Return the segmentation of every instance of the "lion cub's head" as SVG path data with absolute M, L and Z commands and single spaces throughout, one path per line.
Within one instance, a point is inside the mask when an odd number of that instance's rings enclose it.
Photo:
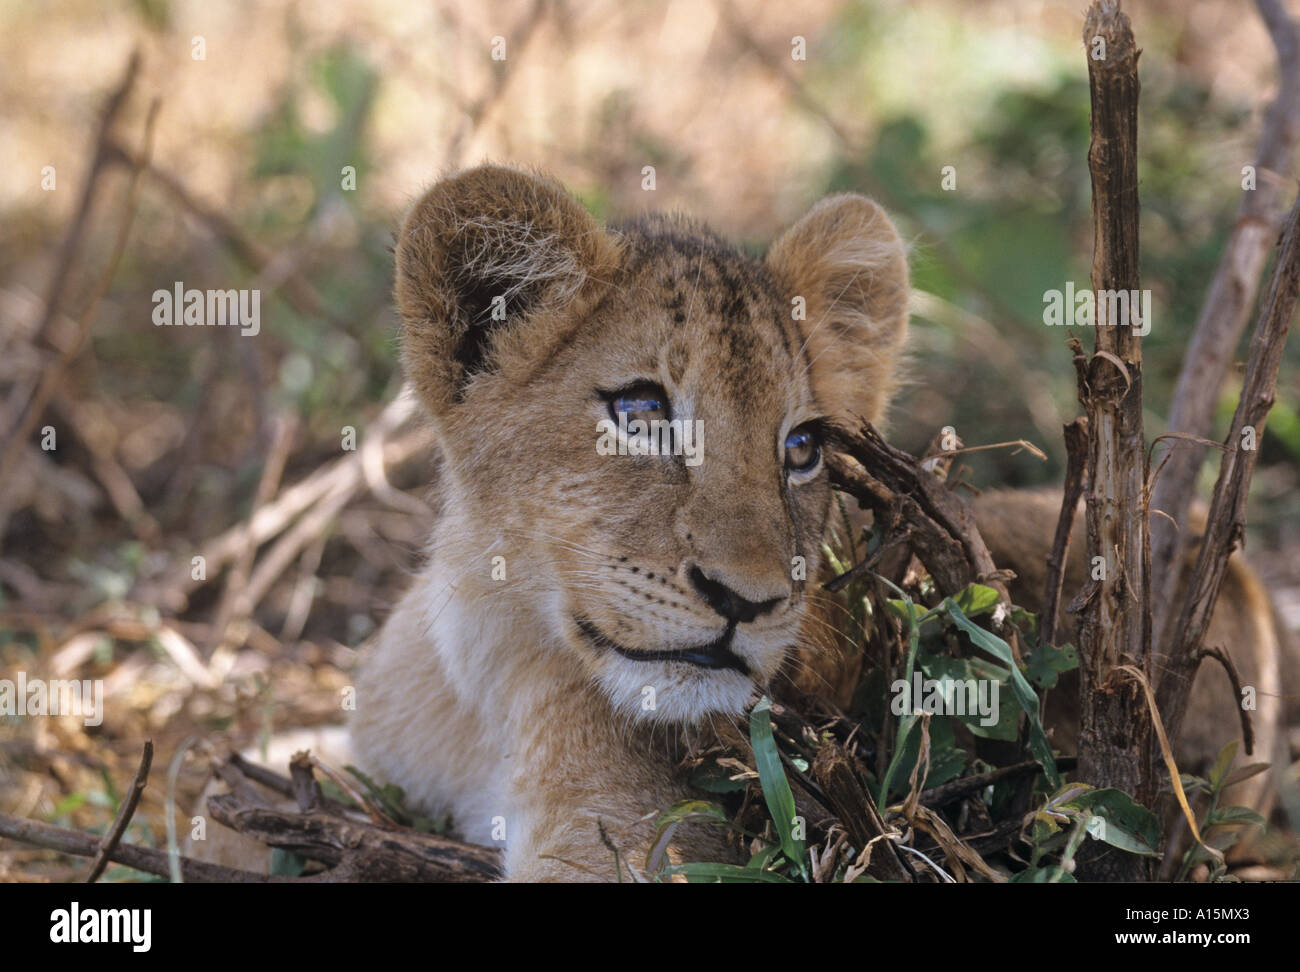
M 397 285 L 406 372 L 430 413 L 444 459 L 444 518 L 456 521 L 439 555 L 454 560 L 485 624 L 517 618 L 517 652 L 575 661 L 623 711 L 679 722 L 741 710 L 755 688 L 773 676 L 799 635 L 809 580 L 816 577 L 831 492 L 820 448 L 827 423 L 879 418 L 895 380 L 896 358 L 906 327 L 907 271 L 903 245 L 883 210 L 859 195 L 826 198 L 779 238 L 762 261 L 745 256 L 697 224 L 657 216 L 605 229 L 555 183 L 514 169 L 485 165 L 440 182 L 409 212 L 397 245 Z

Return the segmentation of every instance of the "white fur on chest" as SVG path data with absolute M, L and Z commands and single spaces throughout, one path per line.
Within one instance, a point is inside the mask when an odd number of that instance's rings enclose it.
M 431 564 L 402 601 L 384 628 L 358 679 L 358 711 L 352 725 L 353 744 L 364 769 L 404 788 L 408 805 L 430 815 L 452 814 L 454 829 L 467 840 L 501 848 L 523 824 L 509 797 L 513 775 L 517 718 L 538 717 L 530 699 L 538 687 L 520 662 L 521 653 L 540 651 L 538 619 L 519 617 L 490 595 L 444 579 L 451 573 Z

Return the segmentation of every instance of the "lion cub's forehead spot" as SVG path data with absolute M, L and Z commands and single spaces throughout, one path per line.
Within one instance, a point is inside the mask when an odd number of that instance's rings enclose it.
M 645 348 L 664 366 L 673 385 L 702 387 L 736 407 L 751 406 L 762 399 L 785 411 L 811 402 L 802 339 L 783 295 L 763 265 L 740 253 L 700 228 L 686 234 L 678 224 L 658 223 L 652 231 L 629 233 L 630 255 L 625 267 L 629 283 L 624 292 L 627 309 L 643 317 Z

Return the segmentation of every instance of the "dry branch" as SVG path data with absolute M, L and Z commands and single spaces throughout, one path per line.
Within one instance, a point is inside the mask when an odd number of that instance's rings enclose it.
M 1168 431 L 1204 438 L 1212 435 L 1213 413 L 1257 294 L 1264 263 L 1277 238 L 1286 207 L 1286 195 L 1294 188 L 1289 178 L 1300 133 L 1300 25 L 1289 16 L 1280 0 L 1255 0 L 1276 50 L 1280 90 L 1265 114 L 1254 166 L 1258 182 L 1254 190 L 1244 191 L 1232 233 L 1212 279 L 1183 362 L 1169 416 Z M 1179 571 L 1172 566 L 1181 564 L 1188 537 L 1184 526 L 1206 450 L 1194 442 L 1173 442 L 1167 466 L 1153 489 L 1151 509 L 1163 511 L 1172 521 L 1158 519 L 1151 524 L 1152 556 L 1156 581 L 1155 643 L 1161 656 L 1168 653 L 1169 625 L 1179 614 Z
M 343 880 L 361 882 L 431 882 L 478 883 L 492 881 L 500 876 L 499 853 L 492 849 L 465 844 L 443 837 L 407 829 L 388 829 L 315 809 L 306 812 L 242 805 L 234 795 L 211 796 L 207 806 L 215 819 L 251 838 L 343 869 Z
M 889 831 L 869 793 L 859 779 L 845 750 L 834 741 L 827 739 L 822 743 L 812 767 L 813 775 L 820 785 L 831 810 L 835 813 L 847 831 L 854 846 L 860 850 Z M 872 855 L 867 871 L 871 876 L 883 881 L 912 882 L 912 873 L 900 859 L 896 848 L 888 838 L 877 845 L 880 849 Z
M 1006 779 L 1035 776 L 1042 770 L 1041 764 L 1033 759 L 951 781 L 921 792 L 919 803 L 935 810 L 962 798 L 976 795 L 986 787 Z M 1057 757 L 1057 769 L 1064 773 L 1073 771 L 1077 765 L 1075 757 Z
M 379 882 L 489 882 L 501 876 L 499 851 L 408 828 L 374 823 L 354 817 L 348 807 L 320 796 L 309 759 L 292 766 L 292 781 L 233 756 L 216 766 L 219 775 L 232 786 L 232 793 L 208 798 L 208 810 L 217 821 L 269 846 L 286 849 L 330 866 L 326 872 L 299 878 L 285 878 L 220 866 L 180 856 L 181 877 L 186 883 L 292 881 L 298 883 Z M 168 852 L 120 842 L 121 834 L 133 811 L 148 767 L 144 762 L 133 786 L 134 802 L 129 799 L 107 838 L 0 813 L 0 837 L 10 838 L 71 855 L 97 858 L 92 873 L 102 870 L 101 857 L 163 878 L 171 875 Z M 279 794 L 296 797 L 308 807 L 305 811 L 280 810 L 252 784 L 253 780 Z
M 1063 434 L 1067 452 L 1067 466 L 1063 490 L 1062 507 L 1047 564 L 1046 579 L 1039 634 L 1040 644 L 1055 644 L 1059 617 L 1059 604 L 1073 525 L 1079 500 L 1082 494 L 1086 478 L 1088 443 L 1086 418 L 1077 418 L 1063 427 Z
M 1224 669 L 1232 687 L 1234 700 L 1242 699 L 1243 688 L 1239 672 L 1229 653 L 1224 649 L 1217 646 L 1208 646 L 1202 650 L 1203 657 L 1216 659 Z M 1238 709 L 1243 741 L 1243 748 L 1247 755 L 1253 755 L 1255 743 L 1255 736 L 1249 710 L 1238 704 L 1236 708 Z
M 387 495 L 382 488 L 376 490 L 367 475 L 367 463 L 378 449 L 381 476 L 384 465 L 400 466 L 428 450 L 428 433 L 413 422 L 417 410 L 413 396 L 406 392 L 394 399 L 366 430 L 361 450 L 348 453 L 284 490 L 275 499 L 256 509 L 249 518 L 202 545 L 199 551 L 206 567 L 205 576 L 197 579 L 188 568 L 179 565 L 168 572 L 166 582 L 142 585 L 132 598 L 170 612 L 182 612 L 192 591 L 219 578 L 222 569 L 234 562 L 249 546 L 255 548 L 288 531 L 255 566 L 249 584 L 248 600 L 255 605 L 263 594 L 348 503 L 369 489 L 381 500 Z M 413 504 L 419 501 L 399 493 Z
M 963 499 L 937 477 L 921 468 L 919 460 L 885 442 L 872 425 L 866 424 L 855 434 L 840 429 L 833 434 L 827 461 L 833 487 L 852 495 L 864 509 L 872 509 L 879 523 L 890 523 L 910 532 L 910 544 L 943 593 L 955 594 L 974 582 L 986 585 L 998 592 L 1003 609 L 995 614 L 995 622 L 1018 656 L 1018 640 L 1013 626 L 1000 623 L 1009 617 L 1011 603 L 1005 584 L 1005 572 L 998 571 Z
M 1249 485 L 1268 414 L 1275 399 L 1277 374 L 1300 289 L 1300 199 L 1289 215 L 1270 286 L 1252 337 L 1242 392 L 1225 445 L 1204 535 L 1194 571 L 1184 593 L 1169 642 L 1170 647 L 1156 691 L 1157 702 L 1171 738 L 1177 739 L 1185 713 L 1192 679 L 1203 653 L 1201 647 L 1234 549 L 1243 541 Z
M 257 841 L 330 865 L 334 880 L 364 882 L 486 882 L 500 877 L 500 853 L 495 849 L 464 843 L 450 838 L 382 822 L 361 819 L 340 804 L 322 797 L 314 778 L 315 761 L 307 754 L 297 754 L 290 765 L 292 779 L 259 768 L 255 776 L 244 776 L 249 764 L 234 756 L 213 767 L 233 792 L 208 798 L 208 810 L 217 821 Z M 249 782 L 253 779 L 282 796 L 293 796 L 299 807 L 298 811 L 278 808 Z
M 119 141 L 110 138 L 106 150 L 108 161 L 144 170 L 184 209 L 206 226 L 226 247 L 235 258 L 251 272 L 267 274 L 274 263 L 274 255 L 257 242 L 247 237 L 233 221 L 218 209 L 199 200 L 180 179 L 160 168 L 149 159 L 136 153 Z M 335 327 L 345 328 L 348 324 L 301 274 L 291 270 L 283 278 L 280 289 L 288 303 L 300 314 L 325 321 Z
M 254 602 L 246 590 L 257 547 L 249 544 L 239 553 L 226 581 L 213 623 L 213 639 L 209 648 L 214 650 L 221 646 L 232 623 L 237 623 L 251 614 Z M 257 485 L 252 507 L 254 516 L 270 501 L 278 489 L 298 425 L 296 417 L 287 412 L 279 416 L 276 422 L 269 452 Z
M 26 441 L 62 381 L 66 369 L 85 344 L 101 303 L 111 284 L 124 253 L 134 219 L 139 196 L 141 167 L 137 166 L 133 170 L 111 253 L 76 321 L 76 333 L 45 369 L 0 450 L 0 484 L 7 482 L 8 472 L 26 447 Z M 156 99 L 150 106 L 145 123 L 141 158 L 147 162 L 152 150 L 154 128 L 160 104 Z M 3 538 L 3 520 L 7 513 L 2 495 L 0 495 L 0 538 Z M 134 73 L 128 72 L 128 81 Z
M 102 842 L 99 836 L 0 813 L 0 837 L 19 841 L 73 856 L 94 857 L 101 851 Z M 259 883 L 281 880 L 267 875 L 220 866 L 181 856 L 179 860 L 183 880 L 188 883 Z M 165 851 L 119 842 L 108 855 L 108 860 L 160 877 L 170 877 L 169 854 Z
M 127 471 L 122 466 L 111 448 L 107 447 L 88 427 L 85 405 L 71 396 L 65 389 L 54 392 L 51 406 L 58 418 L 68 426 L 90 454 L 91 470 L 122 521 L 145 543 L 151 546 L 157 545 L 162 537 L 161 527 L 146 507 Z
M 1153 805 L 1157 791 L 1151 756 L 1152 723 L 1137 687 L 1117 674 L 1122 665 L 1148 671 L 1149 619 L 1145 501 L 1145 444 L 1142 410 L 1142 355 L 1135 301 L 1126 301 L 1128 319 L 1110 319 L 1119 306 L 1102 296 L 1120 291 L 1135 295 L 1140 290 L 1137 175 L 1138 51 L 1128 19 L 1115 1 L 1103 0 L 1089 7 L 1083 32 L 1091 95 L 1091 136 L 1088 160 L 1091 177 L 1094 244 L 1091 283 L 1094 299 L 1095 346 L 1092 356 L 1083 359 L 1075 340 L 1079 397 L 1088 418 L 1087 554 L 1094 568 L 1090 581 L 1070 607 L 1079 613 L 1080 695 L 1079 753 L 1081 778 L 1094 785 L 1119 788 L 1147 806 Z M 1080 860 L 1081 874 L 1097 880 L 1136 880 L 1146 876 L 1147 864 L 1137 856 L 1110 854 Z
M 86 883 L 95 883 L 103 873 L 114 850 L 119 844 L 126 829 L 137 808 L 147 782 L 152 762 L 153 752 L 152 740 L 147 740 L 144 745 L 140 763 L 127 795 L 112 826 L 102 842 L 101 847 L 87 875 Z
M 139 73 L 141 59 L 138 49 L 131 54 L 121 80 L 107 98 L 98 122 L 92 159 L 79 199 L 75 214 L 61 243 L 55 267 L 45 294 L 42 316 L 35 330 L 34 339 L 37 345 L 50 345 L 49 333 L 59 309 L 61 298 L 65 292 L 72 267 L 86 234 L 86 226 L 95 196 L 97 184 L 106 164 L 111 158 L 110 137 L 123 108 L 128 101 Z
M 535 0 L 527 12 L 509 34 L 509 62 L 495 62 L 494 71 L 485 91 L 463 110 L 460 123 L 449 142 L 443 157 L 450 169 L 458 168 L 467 145 L 492 110 L 503 98 L 510 79 L 516 73 L 507 65 L 517 63 L 552 7 L 548 0 Z

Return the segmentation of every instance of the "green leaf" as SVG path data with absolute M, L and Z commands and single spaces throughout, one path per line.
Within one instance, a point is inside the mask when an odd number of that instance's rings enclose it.
M 1208 779 L 1212 792 L 1218 792 L 1222 787 L 1223 782 L 1226 776 L 1239 747 L 1239 740 L 1233 738 L 1221 749 L 1208 775 Z
M 882 778 L 880 787 L 877 797 L 877 801 L 882 808 L 887 804 L 892 781 L 900 764 L 905 756 L 909 739 L 918 717 L 909 712 L 901 718 L 895 744 L 895 752 Z
M 1038 615 L 1014 605 L 1010 617 L 1011 621 L 1026 638 L 1036 640 L 1036 634 L 1038 630 Z
M 1272 764 L 1265 762 L 1256 762 L 1243 767 L 1232 773 L 1223 783 L 1223 788 L 1225 789 L 1261 773 L 1269 769 Z
M 1027 869 L 1018 873 L 1011 878 L 1010 883 L 1078 883 L 1070 872 L 1059 866 L 1053 865 Z
M 682 823 L 688 820 L 702 820 L 708 823 L 727 825 L 728 821 L 722 810 L 710 801 L 689 799 L 680 801 L 666 811 L 655 821 L 656 838 L 646 858 L 646 873 L 652 875 L 658 872 L 666 858 L 668 846 Z
M 1215 855 L 1207 853 L 1206 846 L 1221 851 L 1226 851 L 1235 845 L 1244 834 L 1243 830 L 1220 827 L 1202 833 L 1204 846 L 1198 845 L 1193 847 L 1193 855 L 1195 860 L 1216 860 Z
M 385 813 L 398 822 L 422 832 L 444 834 L 450 827 L 450 814 L 445 814 L 438 818 L 429 818 L 407 809 L 405 805 L 406 795 L 402 787 L 390 783 L 381 785 L 351 764 L 344 767 L 362 786 L 368 798 L 380 804 Z M 351 806 L 356 806 L 355 801 L 340 787 L 331 780 L 325 779 L 319 783 L 325 795 Z
M 1033 683 L 1043 690 L 1053 689 L 1058 683 L 1060 674 L 1078 668 L 1078 655 L 1073 646 L 1066 644 L 1061 646 L 1039 645 L 1026 656 L 1025 676 Z
M 910 685 L 915 667 L 919 644 L 919 613 L 914 603 L 901 589 L 886 579 L 881 579 L 901 596 L 901 600 L 887 602 L 891 611 L 899 615 L 906 626 L 908 635 L 908 649 L 902 678 Z M 908 739 L 917 719 L 910 710 L 901 717 L 893 756 L 882 778 L 879 790 L 876 796 L 877 802 L 883 807 L 888 801 L 891 781 L 898 765 L 904 754 Z
M 1263 826 L 1266 822 L 1264 817 L 1253 810 L 1240 806 L 1229 806 L 1217 808 L 1208 815 L 1205 827 L 1216 826 L 1249 825 Z
M 930 723 L 930 755 L 929 770 L 924 781 L 924 789 L 930 789 L 959 777 L 966 764 L 967 754 L 956 745 L 952 718 L 945 716 L 933 716 Z M 910 732 L 901 756 L 894 769 L 893 779 L 898 780 L 900 784 L 909 779 L 919 754 L 920 732 Z
M 670 824 L 696 817 L 707 817 L 723 823 L 727 823 L 727 817 L 721 809 L 709 801 L 687 799 L 675 804 L 661 815 L 656 821 L 656 828 L 662 828 Z
M 931 721 L 931 742 L 930 765 L 925 782 L 925 789 L 929 789 L 946 783 L 959 777 L 965 768 L 968 756 L 961 748 L 957 747 L 950 720 L 942 717 Z
M 978 584 L 972 584 L 952 598 L 968 617 L 975 617 L 992 611 L 999 601 L 999 595 L 994 589 Z
M 52 820 L 59 820 L 88 802 L 87 794 L 82 791 L 78 791 L 61 798 L 55 806 L 51 816 Z
M 1061 777 L 1056 767 L 1052 751 L 1038 716 L 1038 699 L 1028 682 L 1016 666 L 1009 645 L 1000 638 L 977 626 L 967 618 L 952 598 L 946 598 L 944 604 L 951 618 L 968 636 L 975 645 L 992 655 L 1009 667 L 1013 693 L 1030 722 L 1029 749 L 1042 767 L 1052 788 L 1061 785 Z
M 1062 806 L 1091 812 L 1087 827 L 1090 836 L 1126 851 L 1146 856 L 1159 856 L 1159 821 L 1152 812 L 1121 791 L 1110 787 L 1087 791 Z
M 1009 670 L 981 658 L 953 658 L 945 656 L 924 655 L 917 661 L 926 677 L 937 681 L 950 680 L 957 682 L 998 682 L 998 701 L 1003 697 L 1009 678 Z M 1015 740 L 1018 736 L 1018 707 L 999 705 L 992 714 L 995 721 L 987 726 L 983 724 L 985 718 L 977 709 L 960 715 L 945 707 L 944 713 L 958 719 L 977 736 L 1002 740 Z M 971 708 L 966 703 L 970 701 L 961 684 L 954 686 L 955 694 L 960 696 L 963 708 Z M 987 688 L 983 698 L 990 699 Z
M 1050 797 L 1043 809 L 1048 810 L 1069 805 L 1084 794 L 1096 790 L 1089 784 L 1077 782 L 1072 782 L 1064 785 L 1060 788 Z
M 751 869 L 738 865 L 715 863 L 686 863 L 665 868 L 664 876 L 684 875 L 689 883 L 792 883 L 789 879 L 778 873 L 768 870 Z
M 781 843 L 783 853 L 800 874 L 807 874 L 807 858 L 804 842 L 795 838 L 794 833 L 796 810 L 793 795 L 783 769 L 771 726 L 771 702 L 765 695 L 750 713 L 750 736 L 763 795 Z
M 889 599 L 885 601 L 887 610 L 899 620 L 906 624 L 911 624 L 914 620 L 916 616 L 911 602 L 894 599 Z

